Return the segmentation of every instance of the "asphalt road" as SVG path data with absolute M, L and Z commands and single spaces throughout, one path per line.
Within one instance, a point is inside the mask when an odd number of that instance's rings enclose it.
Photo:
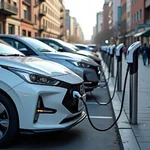
M 99 132 L 93 129 L 86 118 L 85 120 L 71 129 L 67 131 L 37 135 L 22 135 L 17 139 L 16 143 L 9 148 L 8 149 L 14 150 L 29 149 L 33 149 L 56 150 L 120 150 L 119 139 L 117 134 L 116 127 L 114 127 L 111 129 L 105 132 Z M 114 121 L 113 118 L 113 112 L 111 104 L 107 106 L 100 106 L 96 104 L 90 94 L 89 92 L 87 95 L 87 105 L 89 109 L 91 119 L 96 126 L 102 129 L 107 128 Z M 99 102 L 107 102 L 109 98 L 108 97 L 108 93 L 107 88 L 98 88 L 93 91 L 93 94 Z

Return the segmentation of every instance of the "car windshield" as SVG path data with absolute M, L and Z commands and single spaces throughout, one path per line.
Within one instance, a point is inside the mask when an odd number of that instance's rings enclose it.
M 25 56 L 25 55 L 14 48 L 10 46 L 0 43 L 0 55 L 3 56 L 8 56 L 6 55 L 14 56 L 12 55 L 17 56 Z
M 54 40 L 60 43 L 60 44 L 67 48 L 71 51 L 72 51 L 76 52 L 77 50 L 72 47 L 67 43 L 57 39 Z
M 89 46 L 89 47 L 94 49 L 95 48 L 97 47 L 95 46 Z
M 22 37 L 23 42 L 24 41 L 34 48 L 38 51 L 43 52 L 57 52 L 57 51 L 46 44 L 38 40 L 32 38 L 26 37 Z
M 65 43 L 69 45 L 67 46 L 69 46 L 76 50 L 77 51 L 81 50 L 80 49 L 74 45 L 69 43 Z

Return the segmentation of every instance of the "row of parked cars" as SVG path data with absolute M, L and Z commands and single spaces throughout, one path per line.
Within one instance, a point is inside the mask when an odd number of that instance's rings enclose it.
M 86 92 L 91 91 L 98 86 L 100 70 L 100 60 L 95 52 L 81 50 L 74 45 L 62 41 L 57 39 L 43 38 L 37 38 L 23 37 L 12 35 L 6 35 L 0 34 L 0 147 L 7 146 L 13 141 L 20 131 L 24 133 L 28 132 L 32 133 L 36 133 L 53 131 L 69 129 L 83 120 L 86 116 L 82 102 L 74 96 L 73 92 L 78 92 L 86 101 Z

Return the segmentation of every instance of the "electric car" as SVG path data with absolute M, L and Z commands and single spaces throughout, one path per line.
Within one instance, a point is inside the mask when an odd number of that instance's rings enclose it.
M 91 50 L 94 49 L 86 45 L 82 44 L 81 44 L 75 43 L 77 44 L 73 44 L 81 50 L 89 51 L 93 51 Z
M 35 39 L 28 37 L 15 36 L 15 35 L 0 34 L 0 39 L 1 39 L 7 43 L 23 53 L 27 56 L 35 56 L 41 58 L 45 60 L 50 60 L 58 63 L 63 65 L 71 70 L 84 79 L 84 84 L 86 92 L 91 91 L 98 86 L 100 73 L 100 69 L 99 64 L 98 64 L 94 61 L 91 59 L 87 57 L 75 54 L 63 52 L 57 52 L 57 51 L 46 44 L 36 39 Z
M 77 99 L 74 95 L 74 93 L 79 93 L 86 101 L 86 97 L 83 84 L 83 79 L 67 68 L 57 63 L 40 59 L 36 57 L 25 57 L 23 54 L 12 47 L 0 43 L 0 147 L 6 146 L 12 142 L 20 131 L 24 133 L 28 132 L 35 133 L 55 131 L 68 129 L 74 126 L 83 120 L 86 116 L 84 110 L 83 103 Z
M 37 37 L 36 39 L 40 40 L 41 41 L 50 46 L 56 50 L 60 52 L 67 52 L 76 54 L 86 56 L 92 59 L 97 63 L 98 63 L 100 66 L 101 62 L 99 58 L 95 53 L 91 53 L 90 51 L 80 50 L 76 48 L 75 47 L 74 45 L 70 44 L 58 39 L 50 38 L 43 38 Z

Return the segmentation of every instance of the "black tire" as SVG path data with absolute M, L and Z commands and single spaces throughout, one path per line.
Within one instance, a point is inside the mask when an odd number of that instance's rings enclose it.
M 1 106 L 3 105 L 7 111 L 8 112 L 4 114 L 8 114 L 7 115 L 4 116 L 7 116 L 8 115 L 9 119 L 9 124 L 7 129 L 4 135 L 2 136 L 4 137 L 0 137 L 0 148 L 8 147 L 9 145 L 13 143 L 15 139 L 19 132 L 18 133 L 19 128 L 19 124 L 17 111 L 16 108 L 11 100 L 12 99 L 10 99 L 6 96 L 4 94 L 0 93 L 0 104 L 2 104 Z M 2 117 L 1 114 L 0 117 Z M 1 132 L 1 128 L 0 130 Z

